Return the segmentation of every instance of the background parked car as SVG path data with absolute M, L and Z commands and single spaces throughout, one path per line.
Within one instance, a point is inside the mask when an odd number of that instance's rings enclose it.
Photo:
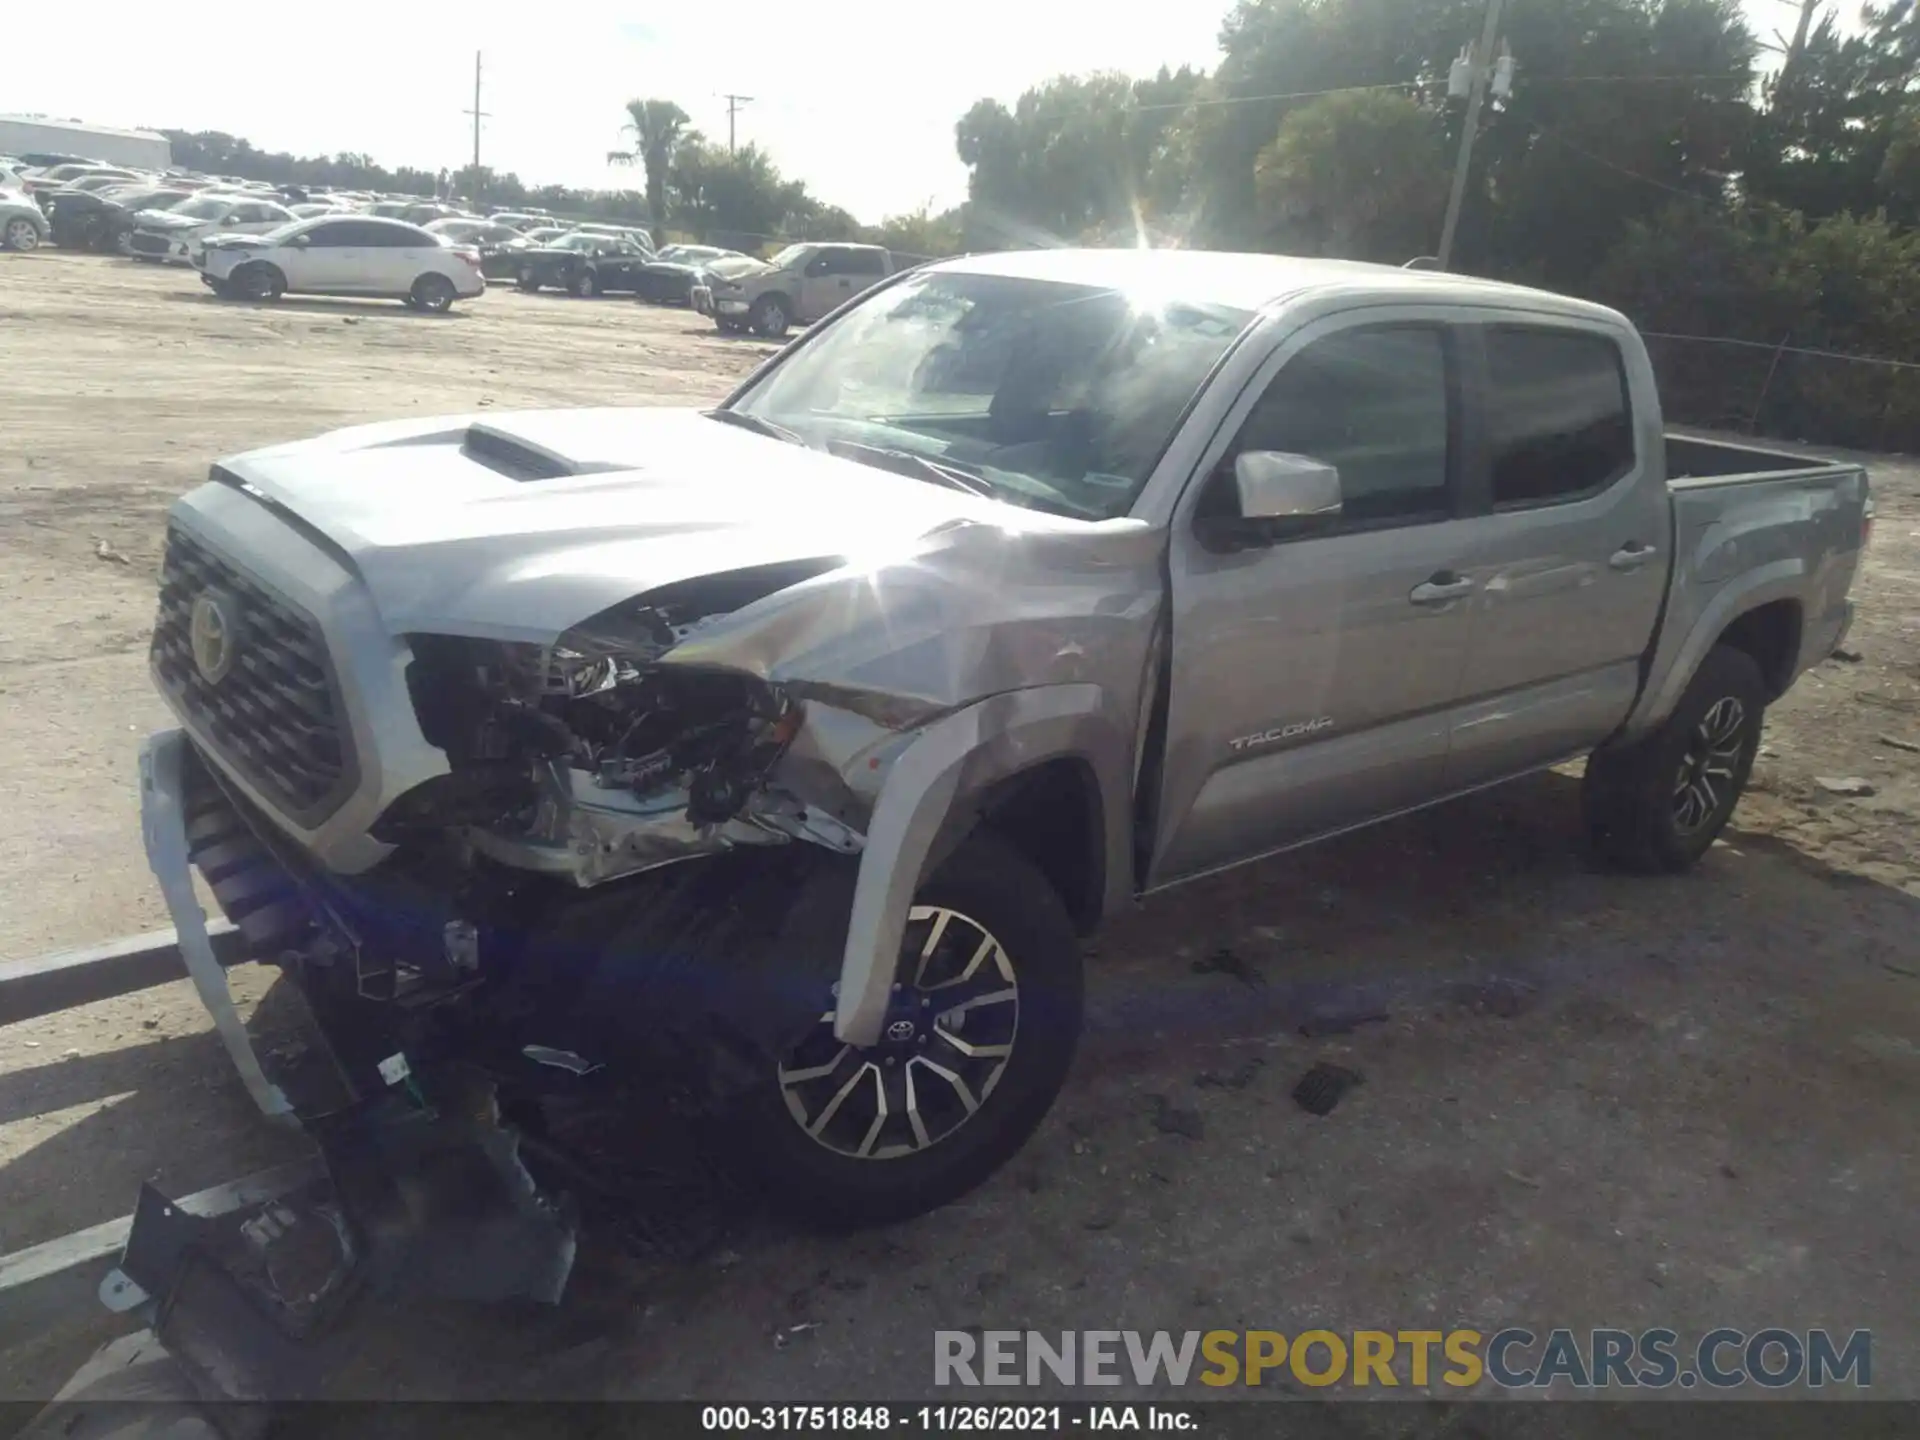
M 584 298 L 603 292 L 631 292 L 637 287 L 639 270 L 652 256 L 632 238 L 576 231 L 540 247 L 523 248 L 515 253 L 515 275 L 521 291 L 532 292 L 545 288 L 560 288 Z
M 716 267 L 710 284 L 696 285 L 693 295 L 695 308 L 714 317 L 719 328 L 725 331 L 749 330 L 770 340 L 783 337 L 792 323 L 811 324 L 896 271 L 890 252 L 879 246 L 844 243 L 801 243 L 787 246 L 758 268 Z
M 678 244 L 666 246 L 636 272 L 636 298 L 658 304 L 692 305 L 692 287 L 701 280 L 707 267 L 720 261 L 750 258 L 737 251 L 696 244 Z
M 24 191 L 0 189 L 0 249 L 24 251 L 36 249 L 47 238 L 49 231 L 48 221 L 37 205 Z
M 493 223 L 505 225 L 521 233 L 551 225 L 550 217 L 532 212 L 516 211 L 495 211 L 487 217 Z
M 41 192 L 54 190 L 90 175 L 101 175 L 117 177 L 129 182 L 144 178 L 136 172 L 127 169 L 102 165 L 95 162 L 80 162 L 63 164 L 36 171 L 25 176 L 25 189 L 37 198 Z
M 263 233 L 297 219 L 288 208 L 273 200 L 251 195 L 203 193 L 169 209 L 140 211 L 128 238 L 129 252 L 139 259 L 190 264 L 202 238 L 215 233 Z
M 209 235 L 195 260 L 204 281 L 220 296 L 271 301 L 287 293 L 400 299 L 410 307 L 439 313 L 448 309 L 456 298 L 478 296 L 486 289 L 476 248 L 451 244 L 415 225 L 371 216 L 331 216 L 297 221 L 261 235 Z
M 519 244 L 522 238 L 519 232 L 508 225 L 492 220 L 459 218 L 434 221 L 422 228 L 450 243 L 474 247 L 480 255 L 483 273 L 489 279 L 511 278 L 517 275 L 520 255 L 525 247 Z
M 131 232 L 134 215 L 143 210 L 164 210 L 192 198 L 194 192 L 174 186 L 123 184 L 90 193 L 71 189 L 55 192 L 46 203 L 52 241 L 62 247 L 113 252 L 119 248 L 122 236 Z

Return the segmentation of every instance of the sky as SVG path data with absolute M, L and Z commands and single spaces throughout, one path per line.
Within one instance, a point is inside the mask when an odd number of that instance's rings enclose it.
M 1103 0 L 972 0 L 931 20 L 907 0 L 684 0 L 676 5 L 575 0 L 543 5 L 404 0 L 328 0 L 323 23 L 274 34 L 276 19 L 304 13 L 270 7 L 206 25 L 174 6 L 116 6 L 104 44 L 98 7 L 81 4 L 23 5 L 7 19 L 1 109 L 99 124 L 227 131 L 269 151 L 367 153 L 386 166 L 459 167 L 471 159 L 474 51 L 483 53 L 481 160 L 531 183 L 640 188 L 639 172 L 609 169 L 603 157 L 622 143 L 623 102 L 640 95 L 674 99 L 712 139 L 727 137 L 727 92 L 754 97 L 736 116 L 738 140 L 761 144 L 789 176 L 868 222 L 930 204 L 939 209 L 965 198 L 966 172 L 954 152 L 953 123 L 983 95 L 1011 104 L 1023 90 L 1056 74 L 1213 64 L 1226 0 L 1152 0 L 1133 8 Z M 1753 25 L 1764 34 L 1793 23 L 1790 0 L 1742 0 Z

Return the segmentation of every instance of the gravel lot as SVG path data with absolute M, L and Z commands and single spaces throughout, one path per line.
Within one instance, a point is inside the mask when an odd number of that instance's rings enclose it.
M 1575 778 L 1556 773 L 1154 901 L 1101 939 L 1093 966 L 1093 1035 L 1070 1091 L 1025 1155 L 968 1202 L 896 1230 L 832 1242 L 755 1228 L 698 1270 L 653 1269 L 588 1248 L 573 1302 L 556 1314 L 443 1311 L 388 1319 L 341 1385 L 364 1396 L 539 1394 L 819 1399 L 930 1394 L 934 1328 L 1451 1328 L 1873 1328 L 1875 1393 L 1920 1398 L 1920 1126 L 1920 465 L 1872 458 L 1880 516 L 1850 662 L 1822 665 L 1774 713 L 1755 786 L 1727 839 L 1691 877 L 1648 882 L 1592 873 L 1576 848 Z M 478 408 L 711 401 L 766 352 L 682 312 L 496 291 L 441 318 L 383 305 L 289 300 L 267 309 L 217 303 L 188 274 L 46 251 L 0 258 L 0 787 L 0 959 L 163 926 L 141 852 L 133 775 L 138 739 L 163 716 L 143 671 L 164 507 L 219 455 L 364 420 Z M 255 1116 L 184 983 L 0 1031 L 0 1250 L 126 1213 L 144 1176 L 179 1194 L 237 1176 L 288 1152 Z M 99 1316 L 0 1355 L 0 1399 L 47 1395 L 109 1328 Z M 1324 1119 L 1303 1114 L 1287 1092 L 1317 1058 L 1359 1069 L 1366 1081 Z M 1303 1037 L 1301 1024 L 1327 1007 L 1386 1015 L 1345 1035 Z M 1845 798 L 1819 782 L 1863 777 L 1875 793 Z M 249 969 L 240 986 L 251 1002 L 272 977 Z

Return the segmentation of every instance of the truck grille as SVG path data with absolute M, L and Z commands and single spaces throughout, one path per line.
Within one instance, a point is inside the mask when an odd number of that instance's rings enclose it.
M 158 614 L 150 655 L 156 681 L 208 745 L 292 818 L 310 827 L 342 804 L 355 780 L 351 743 L 339 705 L 323 637 L 312 619 L 252 580 L 186 533 L 175 527 L 169 531 L 160 587 Z M 193 614 L 196 601 L 208 594 L 228 599 L 230 669 L 211 682 L 194 655 Z

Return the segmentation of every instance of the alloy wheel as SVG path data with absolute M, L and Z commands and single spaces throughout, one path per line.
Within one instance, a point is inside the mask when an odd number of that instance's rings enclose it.
M 1736 797 L 1736 778 L 1746 737 L 1746 710 L 1739 699 L 1727 695 L 1713 704 L 1696 727 L 1679 768 L 1673 792 L 1673 818 L 1676 829 L 1683 835 L 1697 833 Z
M 980 923 L 951 907 L 919 906 L 911 909 L 903 951 L 907 980 L 895 985 L 879 1042 L 863 1049 L 840 1042 L 833 1033 L 837 1010 L 828 1010 L 779 1068 L 778 1079 L 789 1115 L 811 1139 L 837 1154 L 859 1159 L 892 1159 L 921 1153 L 950 1136 L 978 1112 L 994 1091 L 1011 1057 L 1019 1026 L 1019 987 L 1010 957 L 997 938 Z

